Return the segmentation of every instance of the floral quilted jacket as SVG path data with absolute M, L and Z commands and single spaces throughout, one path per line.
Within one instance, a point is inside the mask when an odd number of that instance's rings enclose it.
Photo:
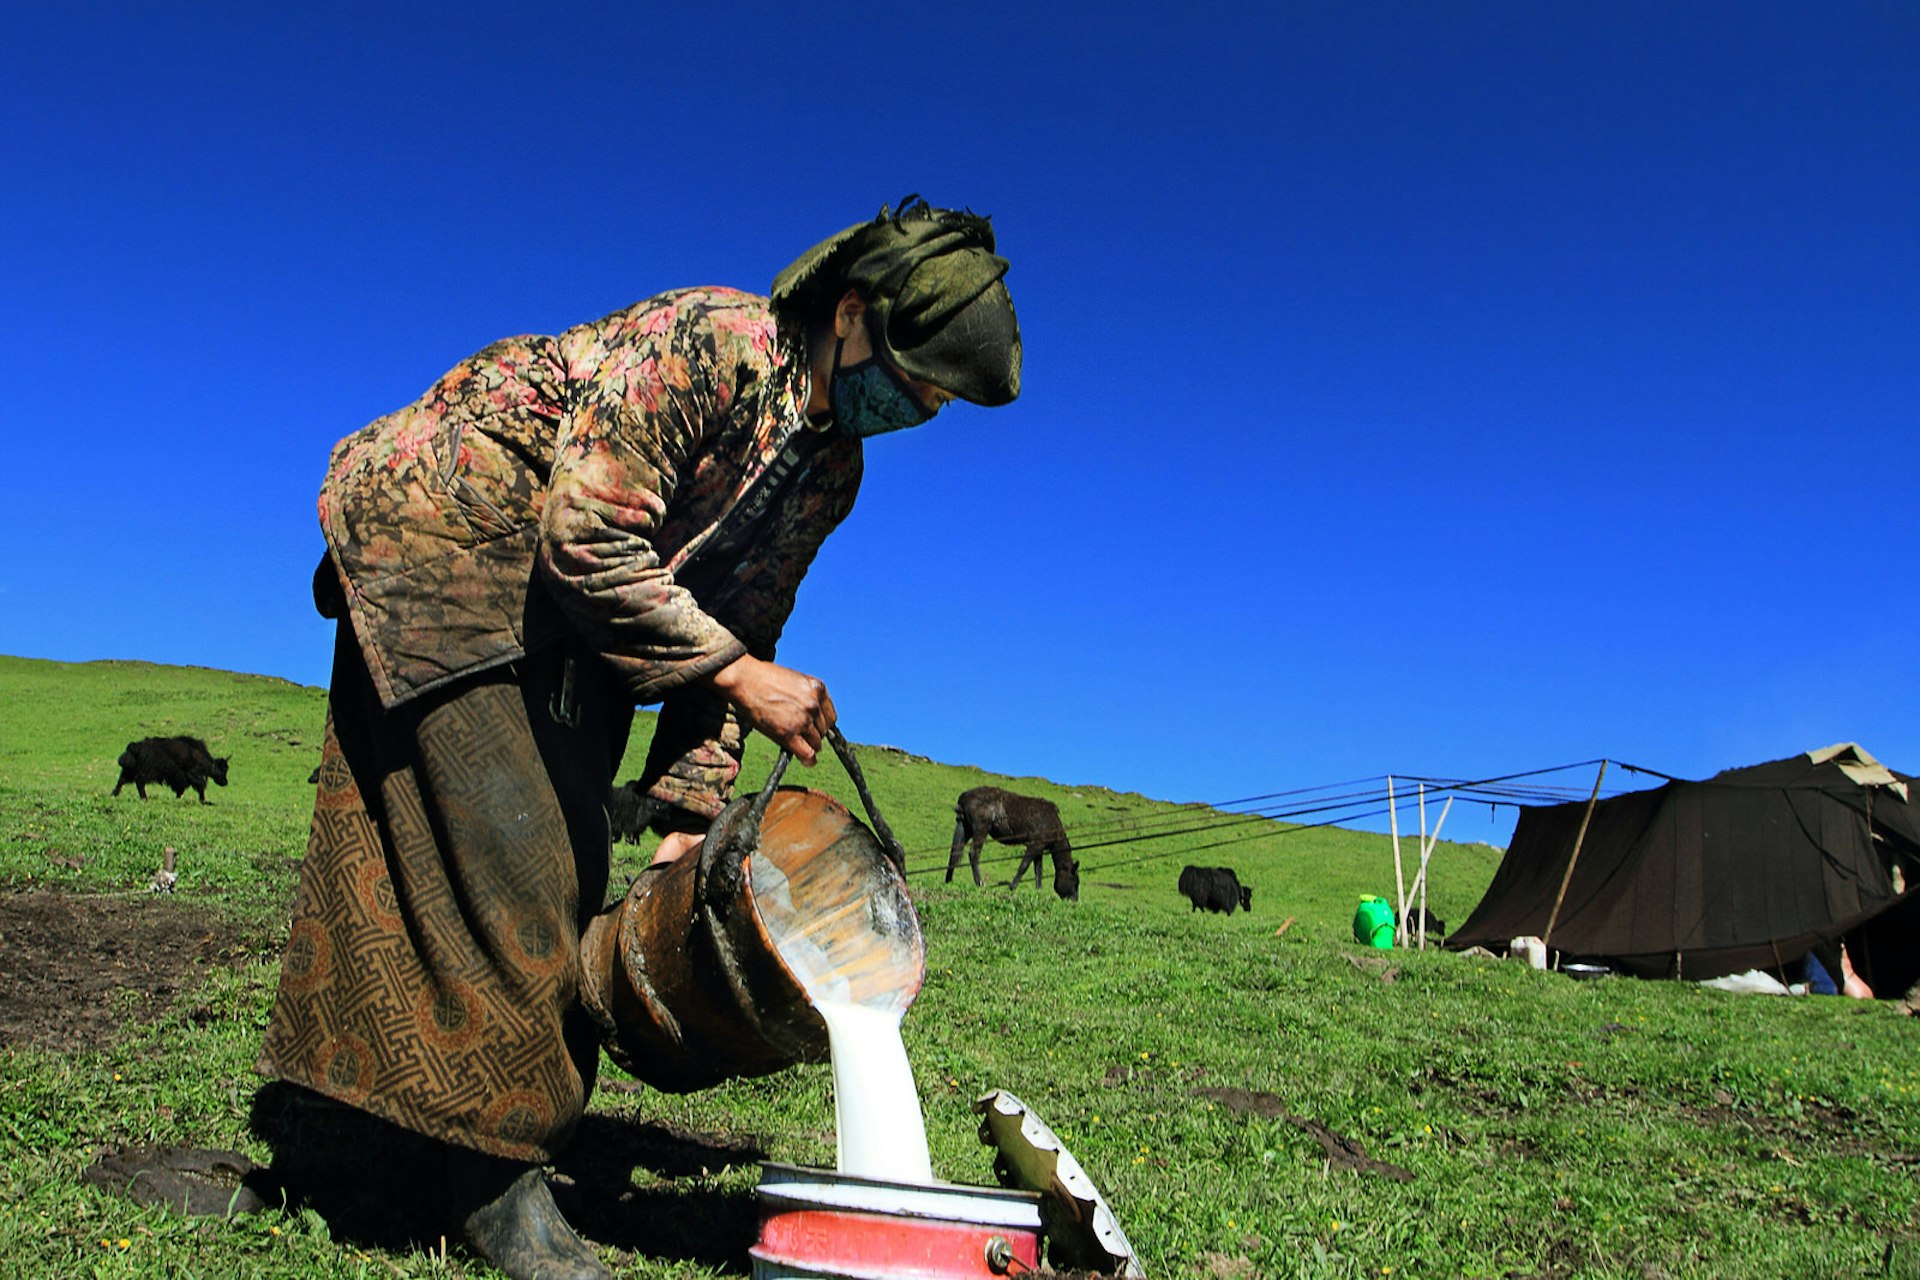
M 506 663 L 569 633 L 583 638 L 619 674 L 636 703 L 666 702 L 645 776 L 654 795 L 709 817 L 723 804 L 737 769 L 741 732 L 724 702 L 693 682 L 747 653 L 770 660 L 799 585 L 821 543 L 851 510 L 863 468 L 859 441 L 807 429 L 809 378 L 799 336 L 779 333 L 766 298 L 710 287 L 666 293 L 553 337 L 525 336 L 498 341 L 454 368 L 413 404 L 369 424 L 334 447 L 318 510 L 352 625 L 381 698 L 389 708 L 471 672 Z

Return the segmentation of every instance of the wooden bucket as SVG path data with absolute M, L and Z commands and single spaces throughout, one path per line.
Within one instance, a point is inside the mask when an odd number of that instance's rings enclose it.
M 757 839 L 748 838 L 737 869 L 694 855 L 642 872 L 624 898 L 591 920 L 582 942 L 582 999 L 614 1060 L 644 1082 L 668 1092 L 690 1092 L 736 1078 L 769 1074 L 801 1061 L 826 1061 L 829 1051 L 826 1026 L 811 1004 L 820 998 L 905 1010 L 925 979 L 924 940 L 902 876 L 871 831 L 833 798 L 805 788 L 780 787 L 764 798 Z M 733 811 L 717 818 L 707 843 L 716 847 Z

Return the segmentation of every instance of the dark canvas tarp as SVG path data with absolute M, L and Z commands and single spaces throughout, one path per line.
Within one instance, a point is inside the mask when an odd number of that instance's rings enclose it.
M 1597 802 L 1582 841 L 1586 802 L 1523 809 L 1507 854 L 1477 909 L 1446 945 L 1457 950 L 1476 945 L 1499 951 L 1517 936 L 1546 936 L 1556 894 L 1579 839 L 1579 853 L 1548 946 L 1570 958 L 1598 959 L 1638 975 L 1705 979 L 1752 969 L 1778 970 L 1794 965 L 1815 945 L 1848 937 L 1856 966 L 1880 994 L 1900 995 L 1920 970 L 1920 933 L 1877 922 L 1894 908 L 1905 925 L 1920 891 L 1920 791 L 1851 744 L 1721 773 L 1703 782 L 1679 781 Z

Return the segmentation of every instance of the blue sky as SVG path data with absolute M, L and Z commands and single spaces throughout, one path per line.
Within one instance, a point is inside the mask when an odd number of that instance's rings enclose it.
M 557 331 L 667 288 L 712 282 L 761 290 L 805 246 L 911 192 L 994 216 L 1026 340 L 1025 394 L 1007 410 L 955 409 L 927 428 L 874 442 L 861 501 L 804 586 L 781 656 L 828 681 L 849 736 L 1004 772 L 1207 802 L 1388 773 L 1479 778 L 1606 756 L 1690 777 L 1852 738 L 1898 769 L 1919 773 L 1916 408 L 1920 375 L 1920 11 L 1906 4 L 1631 3 L 768 6 L 571 5 L 559 16 L 483 1 L 458 5 L 14 5 L 0 24 L 3 425 L 11 465 L 0 471 L 0 653 L 199 664 L 325 683 L 331 632 L 309 607 L 314 493 L 333 440 L 416 396 L 448 365 L 500 335 Z M 1504 841 L 1512 813 L 1457 811 L 1447 834 Z

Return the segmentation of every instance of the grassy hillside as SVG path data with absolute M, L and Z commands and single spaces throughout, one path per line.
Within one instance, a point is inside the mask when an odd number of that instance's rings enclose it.
M 1224 822 L 1134 795 L 1005 778 L 874 747 L 860 756 L 884 814 L 910 852 L 910 880 L 928 941 L 929 981 L 904 1025 L 939 1177 L 992 1182 L 969 1103 L 990 1087 L 1010 1088 L 1055 1127 L 1106 1193 L 1152 1276 L 1756 1277 L 1920 1274 L 1920 1082 L 1911 1023 L 1885 1004 L 1736 997 L 1672 983 L 1572 982 L 1502 962 L 1433 953 L 1363 953 L 1347 933 L 1357 894 L 1392 891 L 1391 847 L 1380 835 Z M 213 1228 L 97 1190 L 80 1179 L 101 1149 L 161 1142 L 267 1154 L 248 1122 L 260 1083 L 250 1066 L 271 1000 L 286 909 L 303 845 L 325 695 L 270 679 L 134 663 L 63 664 L 0 657 L 0 1007 L 43 989 L 29 924 L 50 890 L 73 896 L 111 924 L 86 942 L 97 982 L 81 1012 L 47 995 L 47 1019 L 103 1018 L 117 1034 L 88 1047 L 47 1028 L 0 1043 L 0 1275 L 422 1277 L 491 1274 L 458 1254 L 357 1235 L 313 1212 L 264 1215 Z M 831 1166 L 834 1134 L 828 1069 L 811 1065 L 685 1097 L 664 1096 L 607 1074 L 582 1143 L 629 1153 L 586 1224 L 622 1277 L 744 1276 L 758 1158 Z M 1056 799 L 1083 859 L 1082 902 L 942 881 L 955 794 L 985 781 Z M 193 732 L 231 760 L 232 786 L 195 798 L 109 796 L 128 738 Z M 1172 886 L 1184 861 L 1234 865 L 1257 890 L 1252 915 L 1191 914 Z M 1456 923 L 1472 908 L 1498 857 L 1491 849 L 1442 845 L 1434 863 L 1433 910 Z M 179 981 L 148 978 L 137 946 L 164 917 L 188 921 L 182 944 L 208 960 Z M 859 806 L 836 762 L 789 776 Z M 179 850 L 179 891 L 163 898 L 145 888 L 166 845 Z M 1370 1172 L 1333 1158 L 1315 1133 L 1365 1146 Z M 622 846 L 614 882 L 641 865 L 646 850 Z M 605 1181 L 606 1167 L 575 1171 L 581 1197 Z M 637 768 L 651 720 L 643 716 L 625 773 Z M 1017 853 L 989 846 L 1003 881 Z M 753 752 L 746 776 L 763 777 L 767 755 Z

